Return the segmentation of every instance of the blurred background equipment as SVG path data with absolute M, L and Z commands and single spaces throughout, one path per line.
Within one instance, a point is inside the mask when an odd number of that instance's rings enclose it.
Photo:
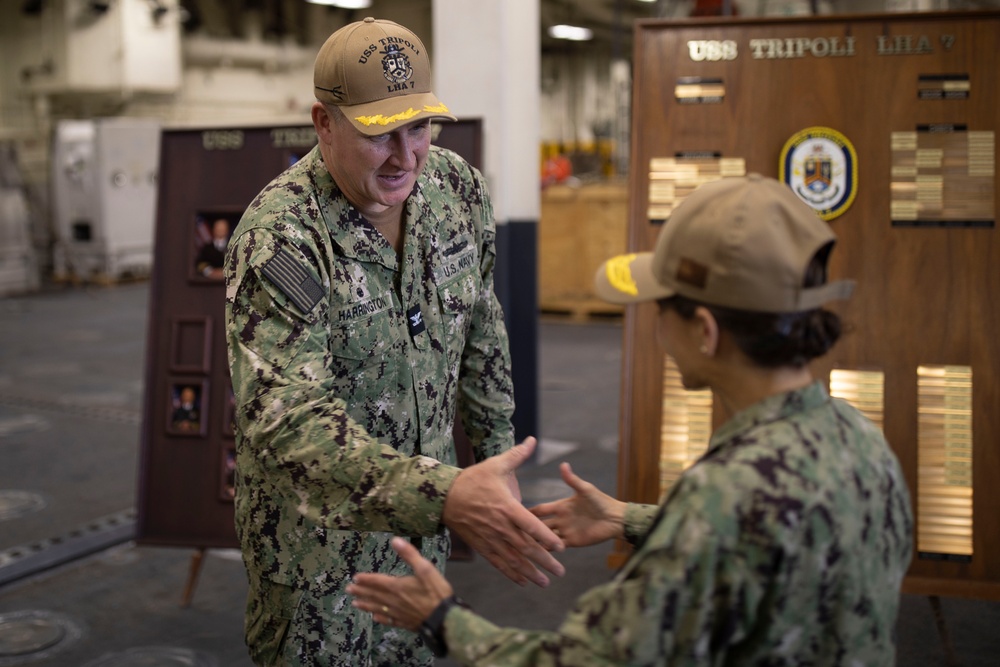
M 38 290 L 39 284 L 39 271 L 30 233 L 30 217 L 14 142 L 4 140 L 0 145 L 0 296 Z
M 54 278 L 59 279 L 113 281 L 128 277 L 144 277 L 149 274 L 152 262 L 160 130 L 159 122 L 149 119 L 106 118 L 95 120 L 65 120 L 58 123 L 55 130 L 51 175 L 55 242 L 53 254 Z

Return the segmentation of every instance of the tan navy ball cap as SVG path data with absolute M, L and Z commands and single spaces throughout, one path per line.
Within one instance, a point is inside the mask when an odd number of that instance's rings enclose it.
M 809 288 L 802 287 L 808 265 L 819 250 L 835 241 L 835 236 L 827 223 L 782 182 L 753 173 L 744 177 L 731 177 L 709 182 L 697 188 L 679 204 L 661 230 L 653 252 L 622 255 L 610 259 L 600 266 L 594 281 L 598 296 L 607 301 L 623 304 L 659 299 L 677 294 L 710 305 L 767 313 L 800 312 L 817 308 L 830 301 L 849 298 L 855 282 L 844 280 Z
M 319 101 L 338 106 L 359 131 L 370 136 L 386 133 L 413 121 L 434 118 L 456 119 L 431 91 L 431 66 L 426 49 L 420 39 L 408 29 L 391 21 L 368 17 L 338 29 L 326 41 L 318 53 L 314 68 L 315 95 Z

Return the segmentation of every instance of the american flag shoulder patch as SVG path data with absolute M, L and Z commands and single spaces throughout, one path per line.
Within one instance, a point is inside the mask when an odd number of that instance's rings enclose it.
M 261 269 L 263 274 L 270 280 L 304 313 L 312 311 L 323 295 L 323 289 L 303 266 L 285 248 L 281 248 Z

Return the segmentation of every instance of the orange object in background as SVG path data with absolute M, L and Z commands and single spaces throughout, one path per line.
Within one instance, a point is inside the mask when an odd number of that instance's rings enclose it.
M 544 160 L 542 168 L 542 187 L 563 182 L 572 175 L 572 164 L 568 157 L 562 154 L 558 154 Z

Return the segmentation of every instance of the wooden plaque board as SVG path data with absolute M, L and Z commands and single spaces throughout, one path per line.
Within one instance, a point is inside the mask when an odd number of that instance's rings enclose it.
M 924 506 L 917 450 L 921 418 L 917 368 L 923 365 L 972 369 L 971 463 L 953 470 L 951 479 L 972 482 L 971 557 L 916 552 L 903 587 L 907 592 L 1000 599 L 1000 486 L 992 481 L 1000 472 L 1000 421 L 995 417 L 1000 400 L 1000 312 L 994 304 L 1000 289 L 1000 243 L 995 226 L 998 179 L 995 167 L 996 135 L 1000 128 L 996 54 L 1000 48 L 1000 13 L 979 12 L 817 17 L 788 19 L 712 19 L 678 22 L 640 21 L 636 25 L 628 247 L 633 251 L 650 250 L 670 210 L 698 181 L 746 171 L 781 178 L 793 166 L 789 151 L 807 134 L 832 128 L 834 138 L 847 138 L 839 171 L 856 169 L 856 178 L 838 181 L 854 191 L 829 207 L 817 207 L 839 236 L 831 268 L 833 276 L 855 278 L 859 285 L 851 302 L 834 306 L 852 330 L 814 369 L 818 378 L 829 378 L 831 369 L 874 370 L 883 377 L 882 426 L 899 458 L 913 497 L 918 533 Z M 619 496 L 626 500 L 656 503 L 660 496 L 659 461 L 664 384 L 662 366 L 649 361 L 664 358 L 654 339 L 655 305 L 630 306 L 625 318 Z M 619 545 L 611 563 L 624 558 L 625 545 Z
M 138 488 L 137 543 L 202 548 L 233 548 L 239 545 L 235 533 L 232 494 L 234 456 L 233 405 L 225 336 L 225 284 L 211 268 L 210 253 L 201 250 L 210 241 L 213 227 L 233 229 L 248 204 L 269 181 L 308 152 L 317 142 L 312 125 L 289 125 L 221 128 L 163 129 L 162 137 L 153 267 L 148 315 L 144 407 Z M 435 144 L 452 149 L 480 168 L 482 164 L 482 120 L 467 119 L 435 126 Z M 460 426 L 455 429 L 460 464 L 471 464 L 472 453 Z M 455 550 L 462 555 L 464 545 L 458 544 Z

